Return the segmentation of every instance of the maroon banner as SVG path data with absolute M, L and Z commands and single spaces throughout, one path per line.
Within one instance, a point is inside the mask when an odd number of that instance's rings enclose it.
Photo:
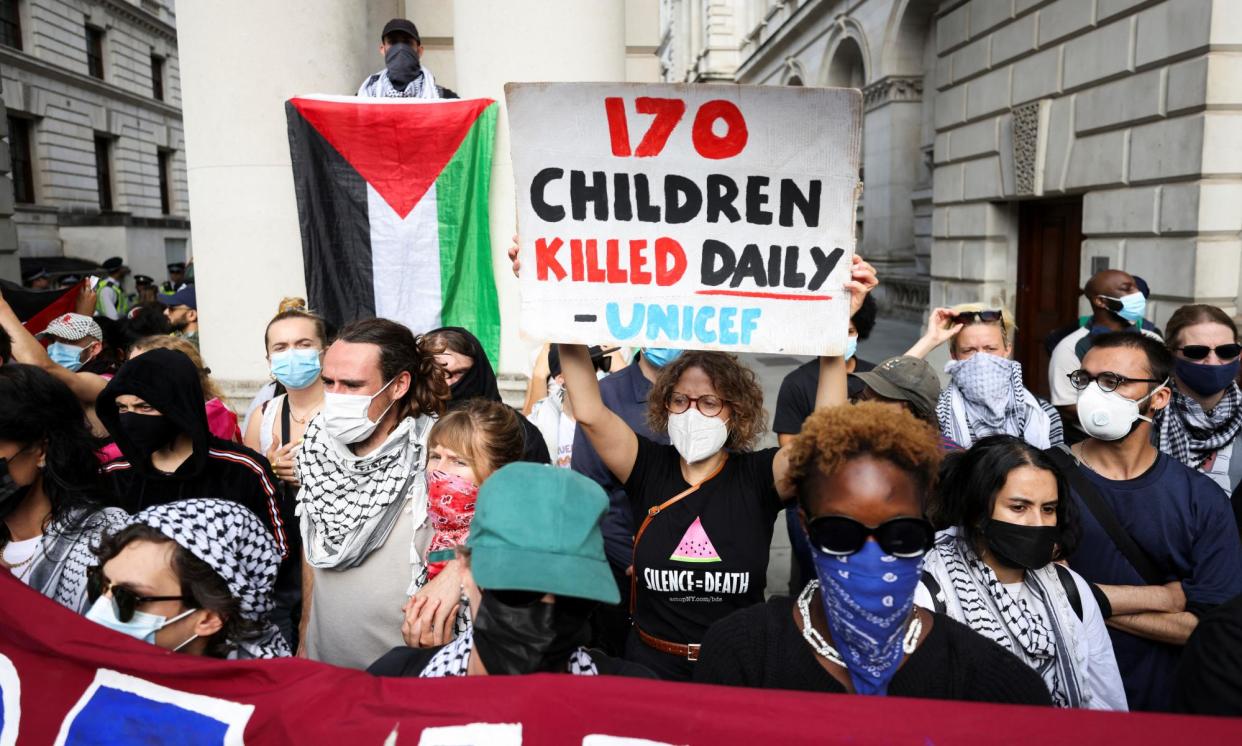
M 905 699 L 752 690 L 614 678 L 553 675 L 426 680 L 376 678 L 361 672 L 298 659 L 240 662 L 202 659 L 164 651 L 95 625 L 29 590 L 5 570 L 0 572 L 0 746 L 47 744 L 342 744 L 349 746 L 376 744 L 636 744 L 624 739 L 646 739 L 662 744 L 761 744 L 890 743 L 915 745 L 1001 742 L 1042 746 L 1054 743 L 1242 743 L 1242 720 L 1138 714 L 1119 714 Z

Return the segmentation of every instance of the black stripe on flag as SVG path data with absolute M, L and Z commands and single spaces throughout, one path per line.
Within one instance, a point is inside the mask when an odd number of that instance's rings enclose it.
M 371 247 L 366 183 L 358 173 L 297 110 L 291 102 L 285 102 L 293 173 L 303 248 L 304 267 L 309 307 L 337 328 L 356 319 L 375 317 L 374 276 Z

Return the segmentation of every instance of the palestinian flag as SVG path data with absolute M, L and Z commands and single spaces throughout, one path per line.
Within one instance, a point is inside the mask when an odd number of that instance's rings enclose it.
M 309 305 L 333 325 L 376 316 L 400 321 L 418 334 L 445 325 L 463 326 L 476 334 L 492 360 L 498 360 L 500 331 L 499 308 L 492 268 L 488 200 L 497 105 L 489 99 L 427 101 L 416 99 L 370 99 L 351 97 L 307 96 L 288 100 L 286 110 Z

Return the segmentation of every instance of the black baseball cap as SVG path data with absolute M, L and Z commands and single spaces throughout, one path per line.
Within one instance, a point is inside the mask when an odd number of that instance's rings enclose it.
M 412 37 L 417 45 L 421 45 L 421 38 L 416 27 L 411 21 L 401 18 L 394 18 L 386 23 L 381 34 L 381 42 L 388 38 L 390 33 L 403 33 Z

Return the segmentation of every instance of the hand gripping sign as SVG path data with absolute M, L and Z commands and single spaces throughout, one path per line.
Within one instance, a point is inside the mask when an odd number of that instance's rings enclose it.
M 862 102 L 856 90 L 756 86 L 514 83 L 506 86 L 517 194 L 521 265 L 522 331 L 529 337 L 565 342 L 823 355 L 843 354 L 848 329 L 849 295 L 844 289 L 854 249 Z

